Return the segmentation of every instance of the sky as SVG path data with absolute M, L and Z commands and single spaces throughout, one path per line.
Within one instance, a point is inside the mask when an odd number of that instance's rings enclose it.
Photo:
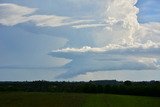
M 160 80 L 160 13 L 159 0 L 44 0 L 0 0 L 0 81 L 23 81 L 27 80 L 30 81 L 34 80 L 63 81 L 63 80 L 70 81 L 78 81 L 99 80 L 103 79 L 108 80 L 112 80 L 114 79 L 122 81 L 128 80 L 137 81 L 141 81 Z

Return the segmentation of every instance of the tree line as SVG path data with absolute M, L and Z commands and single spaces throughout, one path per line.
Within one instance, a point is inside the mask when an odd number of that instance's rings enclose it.
M 147 81 L 139 82 L 125 81 L 107 80 L 92 81 L 86 82 L 68 82 L 64 81 L 60 82 L 56 81 L 55 82 L 45 81 L 41 80 L 43 81 L 32 81 L 14 82 L 0 82 L 0 92 L 22 92 L 54 92 L 58 93 L 62 92 L 75 93 L 100 93 L 119 94 L 133 95 L 150 96 L 155 96 L 160 97 L 160 81 L 153 81 L 145 82 Z

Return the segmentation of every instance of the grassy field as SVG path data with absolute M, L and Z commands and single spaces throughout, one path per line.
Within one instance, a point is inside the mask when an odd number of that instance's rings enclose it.
M 0 107 L 160 107 L 160 98 L 148 97 L 132 96 L 120 95 L 102 94 L 79 94 L 61 93 L 37 93 L 15 92 L 10 93 L 12 92 L 7 93 L 7 92 L 4 93 L 0 92 Z

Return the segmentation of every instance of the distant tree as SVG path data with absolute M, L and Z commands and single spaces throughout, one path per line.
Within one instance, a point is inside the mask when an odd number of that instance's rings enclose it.
M 128 80 L 124 82 L 124 85 L 128 86 L 132 85 L 132 82 Z

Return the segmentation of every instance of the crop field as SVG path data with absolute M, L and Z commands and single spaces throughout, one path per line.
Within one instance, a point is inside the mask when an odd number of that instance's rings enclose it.
M 149 97 L 133 96 L 121 95 L 103 94 L 88 94 L 64 93 L 49 93 L 27 92 L 0 92 L 0 107 L 160 107 L 160 98 L 156 97 Z

